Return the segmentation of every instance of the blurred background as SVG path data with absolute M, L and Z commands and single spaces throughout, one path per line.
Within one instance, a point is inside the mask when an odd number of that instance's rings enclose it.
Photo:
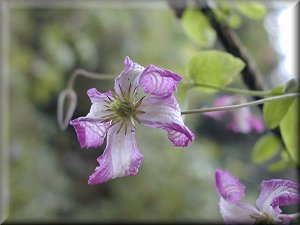
M 162 222 L 172 221 L 201 222 L 222 222 L 218 204 L 219 198 L 214 185 L 214 172 L 216 168 L 226 169 L 240 178 L 246 186 L 246 200 L 254 205 L 259 193 L 261 181 L 276 178 L 297 180 L 296 169 L 278 170 L 269 171 L 267 165 L 254 165 L 250 159 L 253 146 L 261 135 L 253 132 L 249 134 L 238 134 L 227 130 L 226 125 L 202 115 L 190 115 L 185 117 L 185 123 L 196 135 L 195 142 L 186 148 L 174 147 L 167 139 L 164 131 L 139 127 L 137 133 L 138 146 L 144 157 L 137 176 L 114 179 L 104 184 L 91 186 L 87 184 L 88 178 L 98 164 L 96 158 L 102 154 L 105 144 L 97 149 L 81 149 L 74 129 L 70 126 L 64 131 L 60 130 L 56 122 L 57 101 L 58 95 L 65 87 L 70 75 L 77 67 L 93 72 L 119 75 L 123 68 L 124 57 L 128 55 L 132 60 L 144 66 L 153 64 L 176 72 L 184 77 L 188 60 L 201 49 L 187 38 L 183 31 L 181 22 L 165 1 L 159 1 L 140 3 L 129 1 L 109 4 L 106 0 L 78 5 L 65 1 L 66 5 L 36 6 L 29 4 L 17 4 L 9 8 L 9 91 L 10 97 L 9 106 L 10 198 L 10 212 L 7 222 L 42 221 L 82 221 L 105 222 L 109 221 Z M 269 89 L 295 75 L 282 64 L 289 54 L 280 47 L 280 35 L 287 32 L 281 30 L 279 17 L 292 5 L 274 2 L 267 6 L 268 12 L 263 20 L 251 20 L 242 16 L 242 25 L 235 30 L 259 66 Z M 87 89 L 95 87 L 103 93 L 113 87 L 114 81 L 100 81 L 79 77 L 76 81 L 75 88 L 78 98 L 78 103 L 73 118 L 86 115 L 90 107 L 90 102 L 86 94 Z M 189 102 L 179 96 L 181 109 L 202 107 L 212 105 L 215 98 L 226 93 L 211 95 L 191 91 L 188 95 Z M 222 49 L 219 43 L 215 43 L 214 49 Z M 259 109 L 252 108 L 253 112 L 260 116 Z M 243 87 L 241 82 L 238 78 L 235 85 Z

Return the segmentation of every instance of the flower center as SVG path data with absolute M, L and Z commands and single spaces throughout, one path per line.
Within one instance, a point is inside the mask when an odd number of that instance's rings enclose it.
M 140 122 L 137 116 L 139 113 L 143 113 L 145 112 L 138 109 L 142 102 L 145 96 L 140 99 L 141 100 L 135 101 L 136 93 L 137 88 L 134 89 L 133 94 L 133 99 L 131 99 L 131 83 L 126 94 L 122 89 L 120 85 L 119 84 L 119 88 L 122 95 L 118 95 L 115 90 L 112 90 L 112 98 L 111 96 L 107 96 L 108 100 L 104 101 L 108 104 L 104 106 L 109 109 L 105 110 L 111 113 L 107 115 L 102 117 L 104 123 L 105 122 L 111 121 L 112 122 L 110 127 L 111 127 L 116 124 L 120 124 L 119 131 L 118 129 L 117 133 L 121 130 L 124 125 L 125 127 L 125 134 L 127 133 L 127 129 L 129 124 L 131 124 L 134 129 L 135 127 L 135 123 L 134 121 Z M 130 131 L 134 132 L 134 130 Z
M 250 216 L 255 219 L 255 220 L 254 224 L 259 225 L 269 225 L 276 224 L 271 217 L 270 217 L 266 214 L 258 215 L 260 214 L 254 214 Z
M 118 115 L 118 117 L 125 119 L 129 119 L 132 114 L 134 114 L 135 110 L 134 105 L 132 103 L 128 102 L 125 101 L 125 102 L 118 100 L 120 99 L 115 99 L 115 101 L 110 104 L 110 109 L 116 114 L 114 115 Z

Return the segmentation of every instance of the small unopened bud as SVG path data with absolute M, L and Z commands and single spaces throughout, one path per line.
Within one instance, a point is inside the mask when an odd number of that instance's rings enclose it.
M 297 79 L 295 78 L 291 78 L 293 79 L 288 80 L 286 84 L 285 83 L 284 93 L 288 93 L 299 92 L 299 83 Z
M 66 129 L 72 117 L 76 107 L 77 103 L 77 96 L 73 89 L 65 89 L 60 93 L 58 97 L 57 114 L 57 121 L 60 128 L 62 130 Z

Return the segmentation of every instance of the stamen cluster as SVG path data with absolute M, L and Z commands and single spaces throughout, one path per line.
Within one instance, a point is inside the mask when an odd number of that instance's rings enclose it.
M 107 111 L 111 113 L 107 115 L 102 117 L 104 123 L 105 122 L 112 121 L 111 126 L 109 127 L 111 127 L 116 124 L 120 124 L 120 126 L 117 132 L 118 134 L 124 125 L 125 127 L 125 136 L 127 133 L 127 129 L 130 122 L 134 129 L 135 127 L 135 123 L 134 121 L 140 122 L 137 115 L 141 113 L 145 113 L 144 111 L 138 110 L 138 109 L 142 102 L 145 97 L 146 96 L 144 96 L 137 101 L 135 101 L 137 95 L 137 91 L 136 87 L 133 91 L 133 96 L 131 96 L 131 94 L 132 84 L 130 83 L 127 93 L 122 89 L 120 85 L 119 86 L 119 87 L 121 94 L 119 96 L 115 90 L 111 90 L 112 96 L 107 96 L 107 100 L 104 100 L 106 104 L 107 105 L 103 105 L 107 108 L 106 112 Z M 131 131 L 134 132 L 133 128 Z

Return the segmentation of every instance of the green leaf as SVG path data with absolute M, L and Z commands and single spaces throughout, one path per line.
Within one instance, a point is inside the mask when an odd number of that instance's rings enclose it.
M 291 157 L 295 162 L 299 163 L 299 151 L 298 153 L 299 148 L 298 144 L 299 132 L 299 110 L 298 105 L 299 107 L 298 99 L 294 99 L 286 114 L 280 123 L 280 129 L 286 148 L 289 153 Z
M 252 161 L 255 163 L 259 164 L 263 163 L 268 160 L 272 158 L 277 152 L 280 146 L 280 141 L 277 137 L 272 134 L 269 134 L 262 136 L 256 143 L 253 149 L 252 154 Z
M 290 99 L 284 99 L 272 102 L 265 103 L 263 109 L 263 116 L 266 123 L 267 127 L 272 129 L 278 126 L 281 121 L 286 114 L 288 110 L 293 102 L 293 99 L 289 98 Z
M 279 95 L 283 94 L 285 89 L 285 85 L 284 84 L 280 84 L 282 85 L 279 85 L 275 87 L 271 90 L 271 94 L 272 96 L 275 95 Z
M 278 172 L 286 170 L 290 168 L 293 168 L 294 166 L 295 165 L 291 162 L 280 160 L 278 161 L 273 163 L 269 165 L 268 165 L 267 169 L 271 172 Z
M 237 28 L 239 27 L 241 23 L 241 19 L 239 15 L 233 12 L 229 14 L 226 20 L 227 23 L 229 27 L 233 28 Z
M 232 28 L 236 28 L 240 26 L 241 22 L 241 19 L 239 15 L 235 12 L 231 10 L 226 8 L 226 9 L 217 8 L 213 10 L 216 17 L 219 22 L 227 25 Z
M 264 120 L 267 126 L 267 127 L 272 129 L 278 126 L 281 121 L 286 114 L 294 99 L 290 98 L 288 99 L 284 99 L 276 101 L 270 102 L 265 103 L 263 107 L 263 114 Z M 286 88 L 282 85 L 275 87 L 271 92 L 272 95 L 284 94 L 284 89 Z
M 262 4 L 258 2 L 239 2 L 241 3 L 236 3 L 235 5 L 238 11 L 245 16 L 251 19 L 257 20 L 264 19 L 262 18 L 266 15 L 267 11 L 266 7 Z
M 188 76 L 193 80 L 196 85 L 210 85 L 220 87 L 222 87 L 230 83 L 237 74 L 242 71 L 245 65 L 242 60 L 231 55 L 231 54 L 219 51 L 211 50 L 209 51 L 203 51 L 196 54 L 191 59 L 188 63 L 187 72 Z M 207 89 L 201 89 L 212 92 L 217 90 Z
M 214 29 L 211 27 L 209 22 L 206 17 L 201 12 L 201 11 L 194 9 L 186 9 L 183 14 L 182 21 L 183 27 L 186 34 L 190 39 L 201 47 L 211 47 L 214 43 L 216 38 L 216 34 Z

